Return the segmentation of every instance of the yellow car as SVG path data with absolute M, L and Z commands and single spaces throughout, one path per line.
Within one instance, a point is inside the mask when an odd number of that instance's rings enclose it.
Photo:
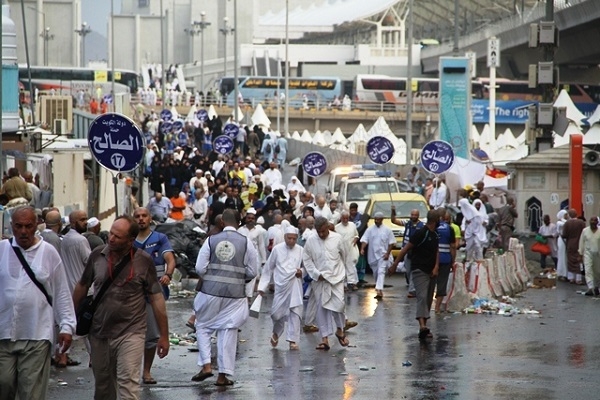
M 384 214 L 383 225 L 391 229 L 396 239 L 396 243 L 392 252 L 393 256 L 396 257 L 403 245 L 404 227 L 391 223 L 391 206 L 394 205 L 396 210 L 396 218 L 408 222 L 410 218 L 410 214 L 413 209 L 419 210 L 420 221 L 426 222 L 426 216 L 429 209 L 428 205 L 424 197 L 416 193 L 380 193 L 371 195 L 365 209 L 365 214 L 369 215 L 368 227 L 374 224 L 373 215 L 377 212 L 381 212 Z

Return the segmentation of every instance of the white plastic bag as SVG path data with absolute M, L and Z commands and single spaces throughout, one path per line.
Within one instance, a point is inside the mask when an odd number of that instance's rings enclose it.
M 258 318 L 259 316 L 262 303 L 262 297 L 264 296 L 258 295 L 252 304 L 249 311 L 249 316 L 254 318 Z

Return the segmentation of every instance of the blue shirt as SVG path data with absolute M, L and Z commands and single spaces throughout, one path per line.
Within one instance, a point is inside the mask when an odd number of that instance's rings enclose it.
M 403 247 L 407 245 L 414 234 L 416 232 L 422 228 L 423 228 L 425 224 L 421 221 L 420 220 L 415 224 L 411 221 L 408 222 L 405 226 L 404 234 L 403 239 Z
M 157 274 L 159 278 L 165 273 L 165 263 L 164 254 L 167 252 L 174 252 L 168 238 L 165 234 L 153 231 L 142 243 L 136 239 L 134 242 L 134 247 L 143 250 L 152 257 L 157 270 Z
M 157 202 L 156 197 L 152 197 L 149 202 L 147 207 L 152 217 L 156 216 L 161 217 L 165 219 L 168 217 L 169 213 L 173 206 L 171 202 L 168 198 L 164 197 L 161 198 L 160 202 Z

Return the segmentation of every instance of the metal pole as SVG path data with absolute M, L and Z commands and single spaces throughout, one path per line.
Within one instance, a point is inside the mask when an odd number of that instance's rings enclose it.
M 113 111 L 116 111 L 115 76 L 115 47 L 114 12 L 114 0 L 111 0 L 111 75 L 112 73 L 111 82 L 111 91 L 112 105 Z M 132 96 L 138 93 L 131 93 Z
M 161 16 L 160 24 L 161 46 L 161 68 L 162 72 L 161 77 L 161 100 L 164 109 L 166 107 L 165 94 L 166 79 L 165 62 L 164 46 L 165 42 L 164 35 L 164 15 L 163 0 L 160 0 Z
M 289 133 L 289 69 L 289 0 L 286 0 L 285 37 L 285 99 L 284 122 L 284 133 Z
M 455 26 L 454 33 L 454 43 L 453 52 L 455 57 L 459 55 L 459 36 L 460 32 L 459 19 L 459 0 L 454 0 L 454 28 Z
M 201 82 L 201 90 L 204 95 L 204 98 L 206 98 L 206 93 L 203 91 L 205 90 L 204 85 L 204 50 L 205 46 L 204 35 L 204 30 L 206 26 L 210 24 L 205 22 L 206 16 L 206 12 L 202 10 L 201 15 L 201 23 L 200 27 L 201 31 Z
M 224 78 L 227 74 L 227 44 L 228 24 L 228 17 L 224 17 L 223 19 L 224 23 L 224 27 L 223 31 L 224 37 L 224 56 L 223 69 L 224 71 L 223 76 Z
M 113 173 L 113 179 L 112 179 L 114 187 L 115 207 L 115 218 L 119 216 L 118 209 L 118 187 L 119 177 L 118 179 L 119 173 L 117 172 L 115 173 Z
M 239 123 L 240 119 L 238 113 L 239 106 L 238 95 L 239 90 L 238 83 L 238 46 L 237 11 L 237 0 L 234 0 L 233 6 L 234 8 L 234 25 L 233 29 L 234 47 L 234 99 L 235 97 L 234 105 L 234 115 L 235 123 Z
M 281 106 L 280 97 L 281 69 L 281 60 L 278 53 L 278 59 L 277 57 L 278 62 L 277 69 L 277 96 L 276 100 L 277 108 L 277 131 L 280 132 L 280 112 Z
M 409 0 L 408 29 L 408 48 L 407 57 L 408 61 L 407 80 L 407 116 L 406 120 L 407 136 L 406 134 L 407 157 L 406 164 L 412 164 L 412 123 L 413 101 L 412 81 L 413 43 L 413 12 L 414 0 Z
M 36 102 L 34 93 L 33 88 L 31 82 L 31 74 L 28 41 L 26 26 L 27 26 L 25 15 L 25 9 L 24 0 L 21 0 L 21 9 L 22 13 L 23 29 L 25 48 L 27 66 L 28 78 L 30 93 L 31 108 L 32 122 L 34 126 L 36 124 L 35 113 Z M 23 115 L 24 125 L 26 125 L 25 119 Z

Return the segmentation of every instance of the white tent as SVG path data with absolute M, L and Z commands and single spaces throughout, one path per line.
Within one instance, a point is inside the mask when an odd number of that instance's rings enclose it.
M 294 131 L 291 137 L 292 139 L 297 140 L 301 140 L 301 137 L 298 131 Z
M 471 129 L 470 138 L 474 143 L 479 143 L 480 139 L 480 135 L 475 125 L 472 125 Z
M 325 130 L 323 133 L 324 140 L 327 146 L 333 143 L 332 139 L 332 135 L 330 131 L 329 130 Z
M 271 124 L 271 122 L 265 112 L 261 103 L 259 103 L 256 107 L 253 114 L 252 115 L 251 119 L 253 124 L 256 125 L 263 127 L 270 128 Z
M 511 147 L 507 147 L 496 150 L 494 154 L 493 161 L 494 159 L 493 165 L 497 167 L 501 166 L 505 166 L 509 162 L 519 160 L 527 156 L 529 152 L 528 146 L 524 145 L 521 145 L 516 148 Z
M 316 145 L 322 146 L 326 146 L 327 144 L 325 140 L 325 138 L 323 134 L 320 130 L 317 130 L 313 136 L 312 139 L 312 143 Z
M 192 105 L 185 119 L 187 123 L 188 122 L 191 122 L 196 121 L 196 115 L 197 111 L 198 111 L 196 106 L 194 105 Z
M 600 121 L 600 104 L 595 110 L 593 114 L 588 118 L 588 123 L 592 126 L 598 122 Z
M 553 133 L 554 143 L 554 147 L 570 144 L 570 135 L 577 134 L 582 134 L 580 129 L 575 122 L 570 121 L 566 130 L 563 136 Z
M 338 126 L 334 132 L 332 136 L 331 141 L 333 143 L 338 143 L 343 144 L 347 142 L 347 140 L 343 134 L 340 128 Z
M 384 137 L 389 140 L 393 145 L 395 149 L 394 156 L 391 161 L 394 164 L 405 165 L 407 161 L 406 155 L 407 151 L 407 147 L 405 141 L 402 139 L 400 139 L 392 132 L 384 118 L 380 116 L 375 123 L 371 129 L 367 133 L 369 139 L 376 136 L 380 136 Z
M 527 130 L 525 129 L 516 139 L 518 143 L 519 144 L 521 145 L 526 143 L 527 137 Z
M 214 106 L 214 105 L 211 104 L 209 107 L 208 112 L 207 110 L 209 120 L 210 120 L 214 117 L 218 117 L 218 115 Z
M 366 142 L 368 139 L 368 135 L 366 130 L 363 124 L 362 123 L 357 126 L 357 127 L 353 134 L 349 137 L 349 141 L 352 143 Z
M 584 135 L 583 138 L 583 144 L 600 144 L 600 124 L 595 123 Z
M 515 137 L 511 129 L 509 128 L 508 127 L 504 133 L 504 140 L 505 140 L 508 147 L 517 148 L 518 148 L 520 144 L 519 142 Z
M 479 145 L 479 149 L 485 151 L 490 158 L 494 156 L 495 149 L 493 149 L 491 144 L 492 140 L 491 135 L 491 130 L 488 124 L 486 124 L 483 129 L 480 136 Z
M 505 133 L 500 133 L 497 138 L 495 143 L 495 147 L 494 151 L 501 149 L 508 146 L 507 138 L 505 137 Z
M 302 134 L 301 137 L 301 139 L 303 142 L 312 143 L 313 139 L 308 130 L 305 129 Z
M 237 110 L 237 121 L 238 123 L 241 122 L 244 117 L 244 114 L 240 107 L 238 105 Z M 235 119 L 235 109 L 233 109 L 231 113 L 231 120 L 234 121 Z
M 176 107 L 172 106 L 170 110 L 172 114 L 172 121 L 175 121 L 179 119 L 179 113 L 177 111 Z
M 577 108 L 565 89 L 560 91 L 559 95 L 554 103 L 554 108 L 559 108 L 563 107 L 566 108 L 566 117 L 570 120 L 574 122 L 580 127 L 583 123 L 582 121 L 586 119 L 586 116 Z

